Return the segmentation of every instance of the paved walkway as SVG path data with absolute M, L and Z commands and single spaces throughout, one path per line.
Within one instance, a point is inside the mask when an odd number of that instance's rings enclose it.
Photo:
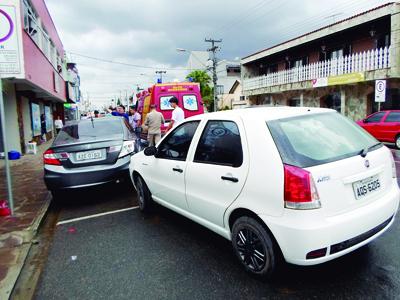
M 50 146 L 51 140 L 38 147 L 38 153 L 35 155 L 25 155 L 19 160 L 10 162 L 12 180 L 14 204 L 14 216 L 0 217 L 0 299 L 8 299 L 21 270 L 41 220 L 45 214 L 51 199 L 43 181 L 43 172 L 42 153 Z M 6 200 L 8 197 L 7 193 L 6 176 L 3 159 L 0 163 L 0 200 Z

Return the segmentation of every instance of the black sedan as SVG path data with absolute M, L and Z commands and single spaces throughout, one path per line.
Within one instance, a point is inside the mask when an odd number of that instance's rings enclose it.
M 129 177 L 129 169 L 130 157 L 134 153 L 135 143 L 134 133 L 124 118 L 120 117 L 105 117 L 76 121 L 72 122 L 63 127 L 51 146 L 43 155 L 44 165 L 44 180 L 47 187 L 55 197 L 59 191 L 67 189 L 86 187 L 118 181 Z

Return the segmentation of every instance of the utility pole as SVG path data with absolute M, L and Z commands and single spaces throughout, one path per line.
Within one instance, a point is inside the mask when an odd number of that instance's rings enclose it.
M 222 39 L 217 40 L 213 39 L 209 38 L 211 39 L 205 39 L 205 42 L 210 42 L 211 44 L 211 48 L 207 49 L 207 51 L 212 53 L 213 71 L 213 85 L 214 85 L 213 89 L 214 109 L 215 113 L 218 109 L 217 100 L 217 77 L 216 66 L 217 64 L 216 51 L 220 49 L 220 47 L 216 46 L 215 43 L 221 43 L 222 41 Z
M 164 70 L 159 70 L 154 72 L 157 74 L 160 74 L 160 83 L 164 82 L 162 80 L 162 74 L 166 74 L 166 71 Z
M 87 92 L 87 99 L 86 108 L 86 112 L 89 112 L 90 108 L 90 103 L 89 92 Z
M 3 96 L 2 86 L 2 82 L 1 73 L 0 75 L 0 119 L 1 123 L 0 125 L 2 132 L 4 157 L 5 161 L 5 168 L 7 181 L 8 203 L 9 207 L 11 211 L 11 215 L 14 215 L 14 208 L 13 193 L 12 188 L 11 173 L 9 160 L 8 156 L 8 152 L 7 137 L 5 119 L 5 114 Z

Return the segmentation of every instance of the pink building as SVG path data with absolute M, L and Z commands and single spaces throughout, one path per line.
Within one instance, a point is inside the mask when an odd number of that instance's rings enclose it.
M 64 110 L 64 105 L 68 100 L 67 90 L 71 84 L 68 80 L 64 48 L 44 0 L 2 0 L 0 4 L 0 27 L 7 29 L 0 31 L 0 74 L 3 79 L 3 95 L 5 103 L 6 124 L 7 130 L 8 149 L 24 152 L 28 142 L 34 140 L 39 142 L 41 134 L 41 126 L 40 117 L 45 114 L 47 138 L 52 138 L 54 129 L 53 118 L 59 115 L 63 118 Z

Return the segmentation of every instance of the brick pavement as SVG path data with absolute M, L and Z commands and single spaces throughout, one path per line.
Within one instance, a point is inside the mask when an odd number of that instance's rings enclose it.
M 51 140 L 38 147 L 38 153 L 35 155 L 25 155 L 20 160 L 10 161 L 13 188 L 14 208 L 14 216 L 0 217 L 0 299 L 8 299 L 21 270 L 41 220 L 45 214 L 51 199 L 43 181 L 43 173 L 42 154 L 51 144 Z M 0 200 L 8 199 L 4 161 L 0 161 Z

